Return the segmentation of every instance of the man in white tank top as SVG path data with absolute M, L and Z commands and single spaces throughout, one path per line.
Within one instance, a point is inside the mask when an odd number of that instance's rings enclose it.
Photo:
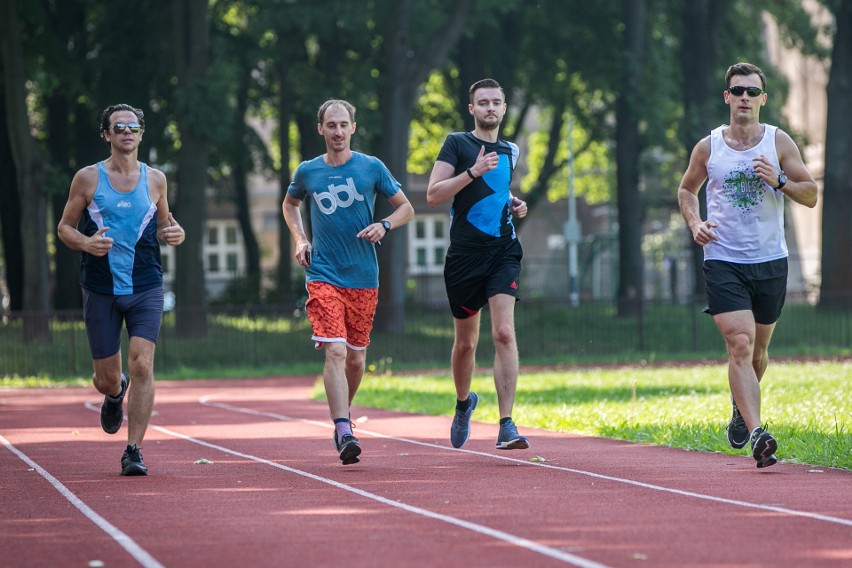
M 695 146 L 678 190 L 679 207 L 696 243 L 704 248 L 704 271 L 709 313 L 726 341 L 728 356 L 728 377 L 732 395 L 733 415 L 727 429 L 727 438 L 732 447 L 739 449 L 749 443 L 758 469 L 776 464 L 777 441 L 761 427 L 760 402 L 760 382 L 768 365 L 768 346 L 785 301 L 787 272 L 787 252 L 783 222 L 785 196 L 807 207 L 815 207 L 817 200 L 817 185 L 804 163 L 797 145 L 787 133 L 774 126 L 760 123 L 759 114 L 767 99 L 765 74 L 756 65 L 738 62 L 727 70 L 723 100 L 730 108 L 730 125 L 719 126 Z M 700 219 L 698 193 L 707 179 L 707 220 Z

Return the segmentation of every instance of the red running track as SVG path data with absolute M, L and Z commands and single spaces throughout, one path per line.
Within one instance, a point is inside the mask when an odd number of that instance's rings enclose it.
M 852 566 L 852 472 L 784 463 L 759 471 L 750 457 L 695 452 L 521 428 L 531 441 L 530 451 L 495 451 L 496 424 L 474 423 L 471 438 L 463 450 L 452 449 L 447 438 L 451 419 L 353 407 L 353 419 L 367 417 L 355 430 L 364 450 L 360 464 L 342 467 L 334 450 L 326 404 L 309 400 L 313 377 L 158 383 L 156 411 L 142 451 L 152 475 L 128 479 L 118 476 L 126 431 L 110 437 L 100 429 L 97 411 L 101 399 L 92 388 L 0 389 L 0 564 L 13 567 L 142 565 L 146 567 L 313 566 L 319 567 L 448 566 L 472 567 L 534 566 L 627 567 L 736 566 L 809 567 Z

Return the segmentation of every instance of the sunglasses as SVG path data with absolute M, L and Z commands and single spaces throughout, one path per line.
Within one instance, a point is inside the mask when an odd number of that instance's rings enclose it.
M 745 92 L 750 97 L 754 98 L 760 96 L 764 92 L 761 88 L 755 87 L 732 86 L 727 88 L 727 91 L 731 94 L 738 97 L 743 95 Z
M 124 132 L 126 128 L 129 128 L 132 133 L 138 133 L 142 128 L 139 123 L 124 123 L 120 122 L 113 125 L 112 127 L 113 133 L 120 134 Z

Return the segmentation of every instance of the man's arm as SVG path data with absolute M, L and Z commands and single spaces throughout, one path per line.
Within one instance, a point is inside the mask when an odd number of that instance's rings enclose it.
M 165 174 L 159 170 L 152 168 L 148 168 L 148 173 L 149 193 L 156 196 L 157 218 L 158 222 L 157 229 L 157 236 L 159 240 L 171 246 L 177 246 L 183 243 L 185 239 L 185 232 L 175 219 L 169 209 L 167 194 L 167 182 Z
M 393 213 L 383 219 L 390 223 L 391 229 L 395 229 L 408 223 L 414 216 L 414 210 L 407 197 L 400 188 L 392 197 L 387 199 L 394 209 Z M 370 241 L 376 243 L 386 236 L 389 231 L 385 230 L 384 226 L 380 221 L 369 225 L 360 231 L 356 236 Z
M 451 164 L 439 160 L 435 162 L 430 177 L 427 190 L 427 203 L 430 207 L 434 207 L 441 203 L 450 199 L 459 192 L 476 178 L 481 176 L 487 172 L 496 168 L 499 162 L 499 158 L 496 152 L 485 154 L 485 148 L 483 145 L 474 164 L 467 171 L 454 175 L 455 167 Z
M 310 264 L 309 259 L 311 248 L 311 244 L 305 233 L 301 215 L 299 208 L 301 201 L 287 194 L 282 204 L 282 208 L 283 216 L 296 245 L 296 252 L 295 257 L 297 261 L 301 266 L 306 267 Z M 285 252 L 281 250 L 281 255 Z
M 712 229 L 718 225 L 711 219 L 701 221 L 699 203 L 697 195 L 707 176 L 707 162 L 710 156 L 710 140 L 709 136 L 701 140 L 693 149 L 687 169 L 683 176 L 678 189 L 678 202 L 681 213 L 693 235 L 693 241 L 702 246 L 717 238 Z
M 779 129 L 776 132 L 776 146 L 780 165 L 788 179 L 787 183 L 779 190 L 796 202 L 811 208 L 816 207 L 818 196 L 818 188 L 816 183 L 803 161 L 799 148 L 787 133 Z M 772 188 L 779 184 L 776 176 Z
M 104 227 L 90 237 L 85 236 L 77 230 L 77 224 L 85 209 L 89 204 L 98 183 L 98 174 L 95 166 L 89 166 L 80 170 L 75 174 L 70 187 L 68 199 L 57 227 L 57 236 L 68 247 L 73 250 L 85 252 L 94 256 L 105 256 L 112 247 L 113 239 L 105 236 L 104 233 L 108 231 L 110 227 Z

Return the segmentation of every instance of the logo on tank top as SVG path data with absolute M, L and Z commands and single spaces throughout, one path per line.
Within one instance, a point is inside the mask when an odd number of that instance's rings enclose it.
M 119 208 L 130 208 L 132 207 L 132 203 L 130 201 L 122 200 L 117 203 L 116 207 Z
M 724 179 L 722 186 L 722 194 L 732 207 L 739 211 L 742 216 L 746 216 L 755 208 L 763 202 L 766 191 L 765 185 L 755 172 L 750 163 L 746 162 L 739 162 L 735 167 Z
M 340 185 L 328 184 L 328 192 L 318 192 L 313 194 L 314 199 L 321 212 L 327 215 L 334 213 L 338 207 L 346 208 L 351 206 L 356 201 L 364 201 L 364 196 L 358 193 L 352 178 L 347 178 L 345 185 Z

